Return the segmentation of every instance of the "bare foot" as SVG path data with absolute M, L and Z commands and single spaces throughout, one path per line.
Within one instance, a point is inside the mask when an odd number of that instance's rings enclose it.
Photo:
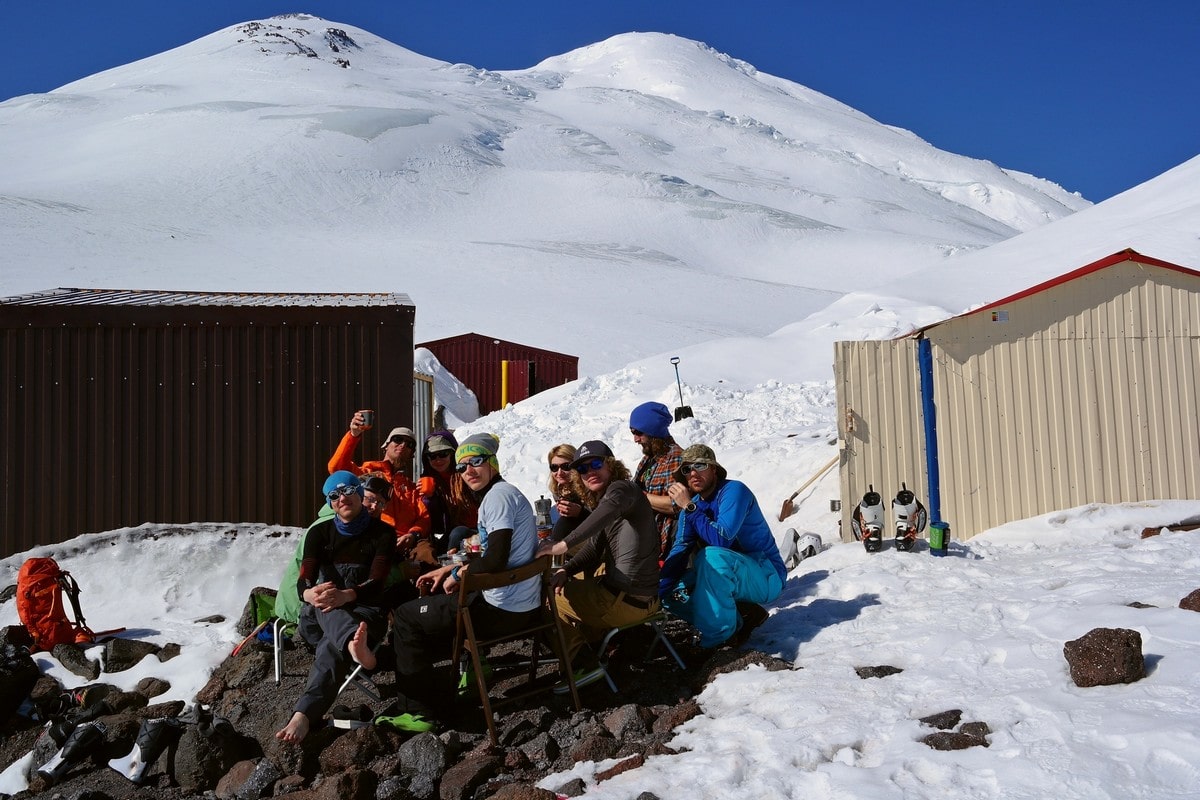
M 298 743 L 306 736 L 309 730 L 310 724 L 306 715 L 301 712 L 295 712 L 291 719 L 285 727 L 276 733 L 276 738 L 282 741 L 292 743 Z
M 376 657 L 368 645 L 367 623 L 362 622 L 346 647 L 353 660 L 367 670 L 371 670 L 375 668 L 377 661 Z

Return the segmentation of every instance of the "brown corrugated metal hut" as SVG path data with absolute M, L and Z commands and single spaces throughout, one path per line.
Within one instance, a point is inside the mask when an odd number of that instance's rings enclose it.
M 892 341 L 856 341 L 835 343 L 835 373 L 841 453 L 842 538 L 850 539 L 850 514 L 870 484 L 882 495 L 886 509 L 903 482 L 929 505 L 930 519 L 948 521 L 954 538 L 964 539 L 1003 523 L 1086 504 L 1200 497 L 1200 272 L 1126 250 L 980 308 Z
M 544 391 L 576 379 L 578 375 L 578 357 L 472 333 L 455 336 L 416 344 L 431 351 L 448 371 L 475 393 L 482 414 L 486 414 Z M 502 374 L 505 367 L 508 371 L 506 383 Z
M 0 299 L 0 372 L 2 376 L 0 486 L 3 491 L 0 537 L 5 555 L 84 534 L 153 522 L 231 521 L 307 525 L 316 515 L 328 461 L 356 408 L 376 408 L 378 429 L 366 435 L 360 460 L 378 456 L 378 439 L 393 425 L 410 425 L 413 411 L 412 343 L 415 307 L 404 294 L 268 294 L 60 289 Z

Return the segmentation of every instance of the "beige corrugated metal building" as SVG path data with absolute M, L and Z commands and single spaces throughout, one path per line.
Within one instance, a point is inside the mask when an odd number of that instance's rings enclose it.
M 1128 251 L 1121 252 L 1029 289 L 896 340 L 836 342 L 835 375 L 843 456 L 840 467 L 843 539 L 851 539 L 850 514 L 870 484 L 880 493 L 887 508 L 903 480 L 929 506 L 930 520 L 948 521 L 955 539 L 964 539 L 1002 523 L 1085 504 L 1200 497 L 1200 272 Z M 929 463 L 923 399 L 932 389 L 937 463 Z M 941 475 L 931 496 L 929 474 Z

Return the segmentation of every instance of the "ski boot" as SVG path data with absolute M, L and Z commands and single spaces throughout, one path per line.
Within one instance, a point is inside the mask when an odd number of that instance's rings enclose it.
M 153 718 L 144 720 L 141 725 L 133 748 L 129 754 L 109 761 L 108 765 L 136 785 L 142 785 L 146 777 L 147 770 L 182 732 L 183 725 L 177 718 Z
M 892 509 L 895 525 L 895 548 L 899 551 L 909 552 L 913 550 L 919 535 L 926 528 L 927 518 L 927 513 L 925 508 L 903 482 L 902 487 L 892 502 Z
M 782 554 L 784 563 L 786 569 L 790 570 L 798 566 L 802 559 L 797 548 L 797 543 L 799 538 L 799 534 L 794 528 L 790 528 L 785 531 L 785 547 L 780 549 Z
M 851 520 L 855 539 L 861 541 L 867 553 L 875 553 L 880 551 L 882 547 L 882 534 L 884 514 L 881 495 L 873 489 L 873 485 L 869 485 L 868 490 L 854 511 Z
M 71 770 L 93 754 L 104 742 L 107 729 L 103 722 L 93 721 L 84 723 L 76 727 L 65 740 L 60 750 L 56 753 L 43 765 L 37 769 L 37 773 L 52 784 L 57 782 Z
M 801 561 L 816 555 L 822 551 L 823 545 L 821 538 L 817 534 L 810 532 L 800 534 L 796 542 L 797 550 Z
M 798 566 L 805 559 L 813 556 L 822 551 L 822 543 L 820 538 L 816 533 L 808 532 L 801 534 L 794 529 L 789 528 L 785 533 L 787 555 L 784 559 L 785 567 L 790 570 Z

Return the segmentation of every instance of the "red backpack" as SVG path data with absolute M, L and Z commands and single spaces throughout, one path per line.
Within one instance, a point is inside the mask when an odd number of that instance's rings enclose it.
M 84 620 L 78 600 L 80 590 L 76 580 L 50 557 L 27 559 L 20 568 L 17 581 L 17 610 L 21 623 L 25 626 L 33 640 L 32 652 L 52 650 L 55 645 L 64 643 L 85 644 L 93 642 L 96 637 Z M 67 616 L 63 602 L 64 592 L 70 601 L 75 619 L 73 623 Z

